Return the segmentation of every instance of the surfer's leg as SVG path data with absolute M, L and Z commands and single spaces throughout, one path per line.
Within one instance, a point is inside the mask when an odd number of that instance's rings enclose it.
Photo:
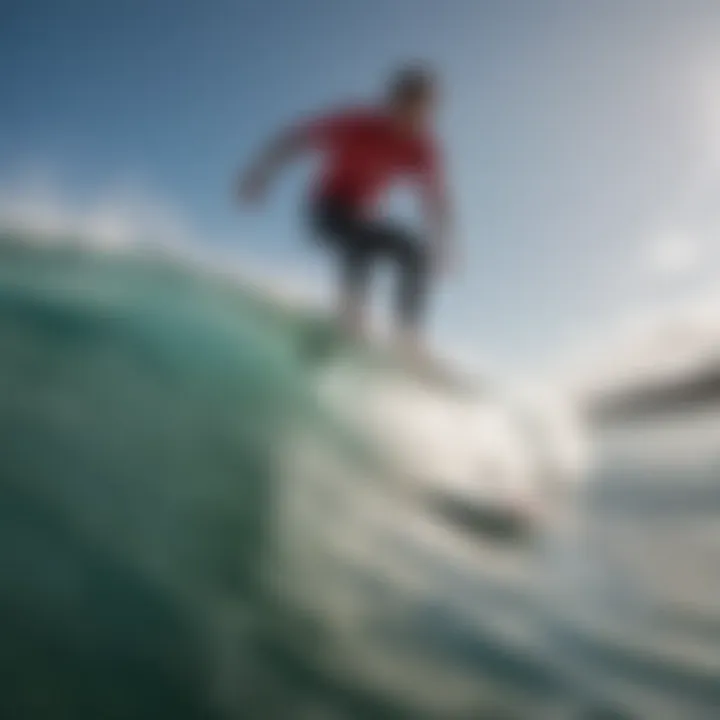
M 407 237 L 403 236 L 398 239 L 396 255 L 401 271 L 397 302 L 397 318 L 401 328 L 417 331 L 424 318 L 428 288 L 428 261 L 426 249 L 419 242 Z
M 399 273 L 395 307 L 397 331 L 402 348 L 410 354 L 415 355 L 421 352 L 421 326 L 424 316 L 428 290 L 429 268 L 426 246 L 415 235 L 393 225 L 377 223 L 367 230 L 372 236 L 372 244 L 373 252 L 387 257 L 397 265 Z
M 328 198 L 318 202 L 313 210 L 314 226 L 319 233 L 330 241 L 330 246 L 336 257 L 338 266 L 338 297 L 337 306 L 338 320 L 344 331 L 353 337 L 361 338 L 365 332 L 365 307 L 367 300 L 373 251 L 372 238 L 368 236 L 365 224 L 357 218 L 356 212 L 341 203 Z
M 396 253 L 397 261 L 400 266 L 400 274 L 396 309 L 399 335 L 402 351 L 413 359 L 423 354 L 422 332 L 421 327 L 425 313 L 429 277 L 427 252 L 420 243 L 410 238 L 402 237 L 399 242 Z
M 365 332 L 365 309 L 369 285 L 371 265 L 371 255 L 365 248 L 354 243 L 350 243 L 339 248 L 340 262 L 340 281 L 338 307 L 339 322 L 345 331 L 353 337 L 362 338 Z

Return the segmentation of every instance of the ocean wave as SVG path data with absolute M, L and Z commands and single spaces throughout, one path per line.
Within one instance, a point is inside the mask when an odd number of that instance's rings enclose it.
M 375 347 L 359 350 L 340 341 L 331 324 L 311 309 L 294 307 L 230 271 L 179 253 L 98 249 L 65 240 L 36 242 L 6 234 L 0 238 L 0 542 L 1 662 L 13 672 L 0 701 L 3 717 L 230 718 L 538 718 L 598 705 L 642 719 L 633 709 L 660 701 L 629 701 L 652 673 L 652 648 L 639 633 L 626 663 L 616 630 L 632 622 L 625 591 L 592 592 L 597 586 L 619 584 L 596 550 L 563 533 L 591 527 L 592 514 L 624 503 L 577 482 L 584 460 L 583 441 L 570 408 L 545 400 L 539 408 L 486 381 L 478 393 L 452 393 L 421 380 Z M 676 674 L 683 693 L 707 692 L 691 636 L 714 621 L 696 606 L 668 641 L 685 652 Z M 633 693 L 615 683 L 605 665 L 616 666 Z M 651 608 L 663 592 L 654 587 L 642 608 Z M 627 534 L 628 547 L 643 547 L 641 534 Z M 623 467 L 612 466 L 612 478 L 623 478 Z

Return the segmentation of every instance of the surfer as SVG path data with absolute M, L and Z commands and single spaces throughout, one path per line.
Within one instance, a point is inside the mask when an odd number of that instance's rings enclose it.
M 424 68 L 412 67 L 400 70 L 392 77 L 385 97 L 378 103 L 341 109 L 298 123 L 276 137 L 240 179 L 240 195 L 247 202 L 262 200 L 271 179 L 292 159 L 307 152 L 317 151 L 321 156 L 320 173 L 314 184 L 309 212 L 312 228 L 336 256 L 340 275 L 339 320 L 346 331 L 357 337 L 364 335 L 367 294 L 371 271 L 380 259 L 392 261 L 399 273 L 396 301 L 396 321 L 401 349 L 416 357 L 422 349 L 421 331 L 430 281 L 433 275 L 447 268 L 450 258 L 447 202 L 443 179 L 442 160 L 432 131 L 432 120 L 437 98 L 437 88 L 434 76 Z M 395 180 L 413 180 L 419 185 L 426 217 L 425 236 L 378 217 L 377 204 Z

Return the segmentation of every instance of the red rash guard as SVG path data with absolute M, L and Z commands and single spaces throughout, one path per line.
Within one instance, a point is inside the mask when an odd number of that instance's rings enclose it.
M 438 206 L 442 200 L 441 180 L 438 156 L 431 137 L 404 133 L 395 126 L 392 119 L 381 110 L 354 109 L 322 117 L 303 125 L 299 130 L 302 140 L 324 151 L 324 160 L 314 193 L 321 198 L 336 198 L 361 211 L 368 210 L 393 181 L 404 178 L 419 180 L 423 189 L 426 203 Z

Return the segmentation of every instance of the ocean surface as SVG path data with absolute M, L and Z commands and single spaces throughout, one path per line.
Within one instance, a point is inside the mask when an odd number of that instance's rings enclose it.
M 720 716 L 720 412 L 705 410 L 604 426 L 594 432 L 596 463 L 583 481 L 552 500 L 553 517 L 531 533 L 507 532 L 442 511 L 368 429 L 362 413 L 363 385 L 328 392 L 327 357 L 339 344 L 324 322 L 279 303 L 222 273 L 147 251 L 105 252 L 65 240 L 31 239 L 5 234 L 0 239 L 0 713 L 7 720 L 185 718 L 283 720 L 425 719 L 430 720 L 596 719 L 709 720 Z M 346 349 L 341 365 L 368 377 L 396 378 L 399 370 L 368 354 Z M 431 475 L 439 473 L 416 440 L 409 453 Z

